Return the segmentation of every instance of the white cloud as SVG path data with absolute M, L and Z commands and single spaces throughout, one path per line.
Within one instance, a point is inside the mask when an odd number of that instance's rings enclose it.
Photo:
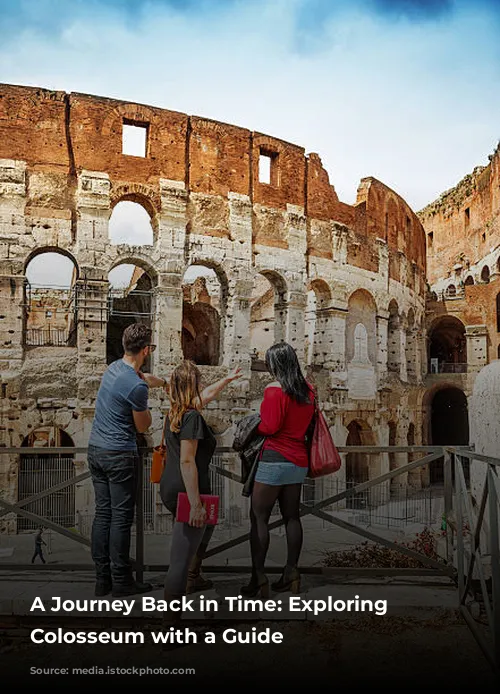
M 101 95 L 153 105 L 232 123 L 288 140 L 320 155 L 341 200 L 353 204 L 359 179 L 372 174 L 400 193 L 417 210 L 454 184 L 478 164 L 485 164 L 499 137 L 500 94 L 498 26 L 483 6 L 462 4 L 454 14 L 425 24 L 391 20 L 362 11 L 356 3 L 325 21 L 312 53 L 300 44 L 294 17 L 299 0 L 237 3 L 220 13 L 182 14 L 155 4 L 133 22 L 108 9 L 67 22 L 59 36 L 46 37 L 26 29 L 0 48 L 0 70 L 3 81 Z

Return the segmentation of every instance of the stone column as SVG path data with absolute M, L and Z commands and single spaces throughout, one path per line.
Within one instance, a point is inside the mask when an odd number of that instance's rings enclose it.
M 388 364 L 388 312 L 381 312 L 376 316 L 377 330 L 377 378 L 378 388 L 382 385 L 387 378 Z
M 466 326 L 467 360 L 468 367 L 472 371 L 478 371 L 488 363 L 488 333 L 486 325 L 473 325 L 471 326 Z M 493 358 L 497 358 L 495 354 Z
M 24 257 L 26 253 L 23 242 L 26 235 L 26 226 L 24 216 L 26 201 L 26 162 L 0 158 L 0 371 L 3 383 L 21 369 L 23 357 L 24 298 Z
M 251 368 L 250 345 L 250 302 L 253 285 L 252 278 L 248 276 L 231 282 L 224 338 L 223 362 L 229 369 L 238 364 L 249 378 Z
M 81 407 L 92 407 L 97 392 L 102 374 L 106 368 L 106 349 L 108 310 L 107 300 L 109 283 L 103 267 L 103 259 L 108 242 L 108 225 L 110 213 L 110 181 L 107 173 L 83 170 L 79 175 L 76 197 L 77 221 L 77 235 L 76 258 L 79 264 L 80 276 L 76 284 L 77 330 L 78 362 L 77 366 L 78 380 L 78 397 Z
M 183 295 L 181 287 L 182 279 L 182 272 L 178 273 L 166 273 L 158 276 L 158 285 L 153 289 L 154 307 L 154 332 L 153 341 L 158 346 L 153 356 L 153 370 L 155 374 L 162 375 L 183 360 L 182 345 L 182 321 Z
M 286 341 L 296 350 L 299 361 L 303 364 L 305 360 L 305 310 L 307 302 L 307 294 L 302 291 L 295 291 L 291 290 L 288 295 L 287 308 Z
M 346 387 L 347 383 L 346 350 L 346 327 L 347 309 L 332 306 L 324 311 L 326 315 L 325 343 L 327 355 L 323 366 L 330 371 L 330 384 L 332 388 L 342 387 Z
M 405 382 L 408 380 L 407 371 L 407 361 L 406 356 L 407 342 L 407 338 L 406 327 L 403 321 L 400 320 L 399 336 L 400 344 L 400 368 L 399 372 L 401 380 Z

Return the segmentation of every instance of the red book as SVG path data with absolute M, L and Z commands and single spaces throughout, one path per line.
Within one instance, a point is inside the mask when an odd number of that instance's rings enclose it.
M 219 496 L 213 495 L 201 494 L 200 498 L 207 512 L 206 523 L 210 525 L 216 525 L 218 521 L 219 501 Z M 178 493 L 177 507 L 176 520 L 180 522 L 189 522 L 190 509 L 190 505 L 187 493 Z

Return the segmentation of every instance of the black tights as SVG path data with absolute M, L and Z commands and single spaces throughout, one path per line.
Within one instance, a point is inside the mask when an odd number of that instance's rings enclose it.
M 270 539 L 268 523 L 274 504 L 278 500 L 280 511 L 285 524 L 287 547 L 287 565 L 291 567 L 297 567 L 303 540 L 303 531 L 299 513 L 302 484 L 296 484 L 274 486 L 255 482 L 252 493 L 250 517 L 251 521 L 250 542 L 253 571 L 263 573 Z

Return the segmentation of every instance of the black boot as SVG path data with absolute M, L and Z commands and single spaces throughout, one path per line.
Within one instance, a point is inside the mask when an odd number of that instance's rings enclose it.
M 240 590 L 241 595 L 245 597 L 254 597 L 269 598 L 269 581 L 266 575 L 261 572 L 253 572 L 250 582 L 247 586 L 243 586 Z
M 297 594 L 300 590 L 300 574 L 297 567 L 291 567 L 287 565 L 284 569 L 282 574 L 279 580 L 272 584 L 272 589 L 277 592 L 286 592 L 290 591 Z

